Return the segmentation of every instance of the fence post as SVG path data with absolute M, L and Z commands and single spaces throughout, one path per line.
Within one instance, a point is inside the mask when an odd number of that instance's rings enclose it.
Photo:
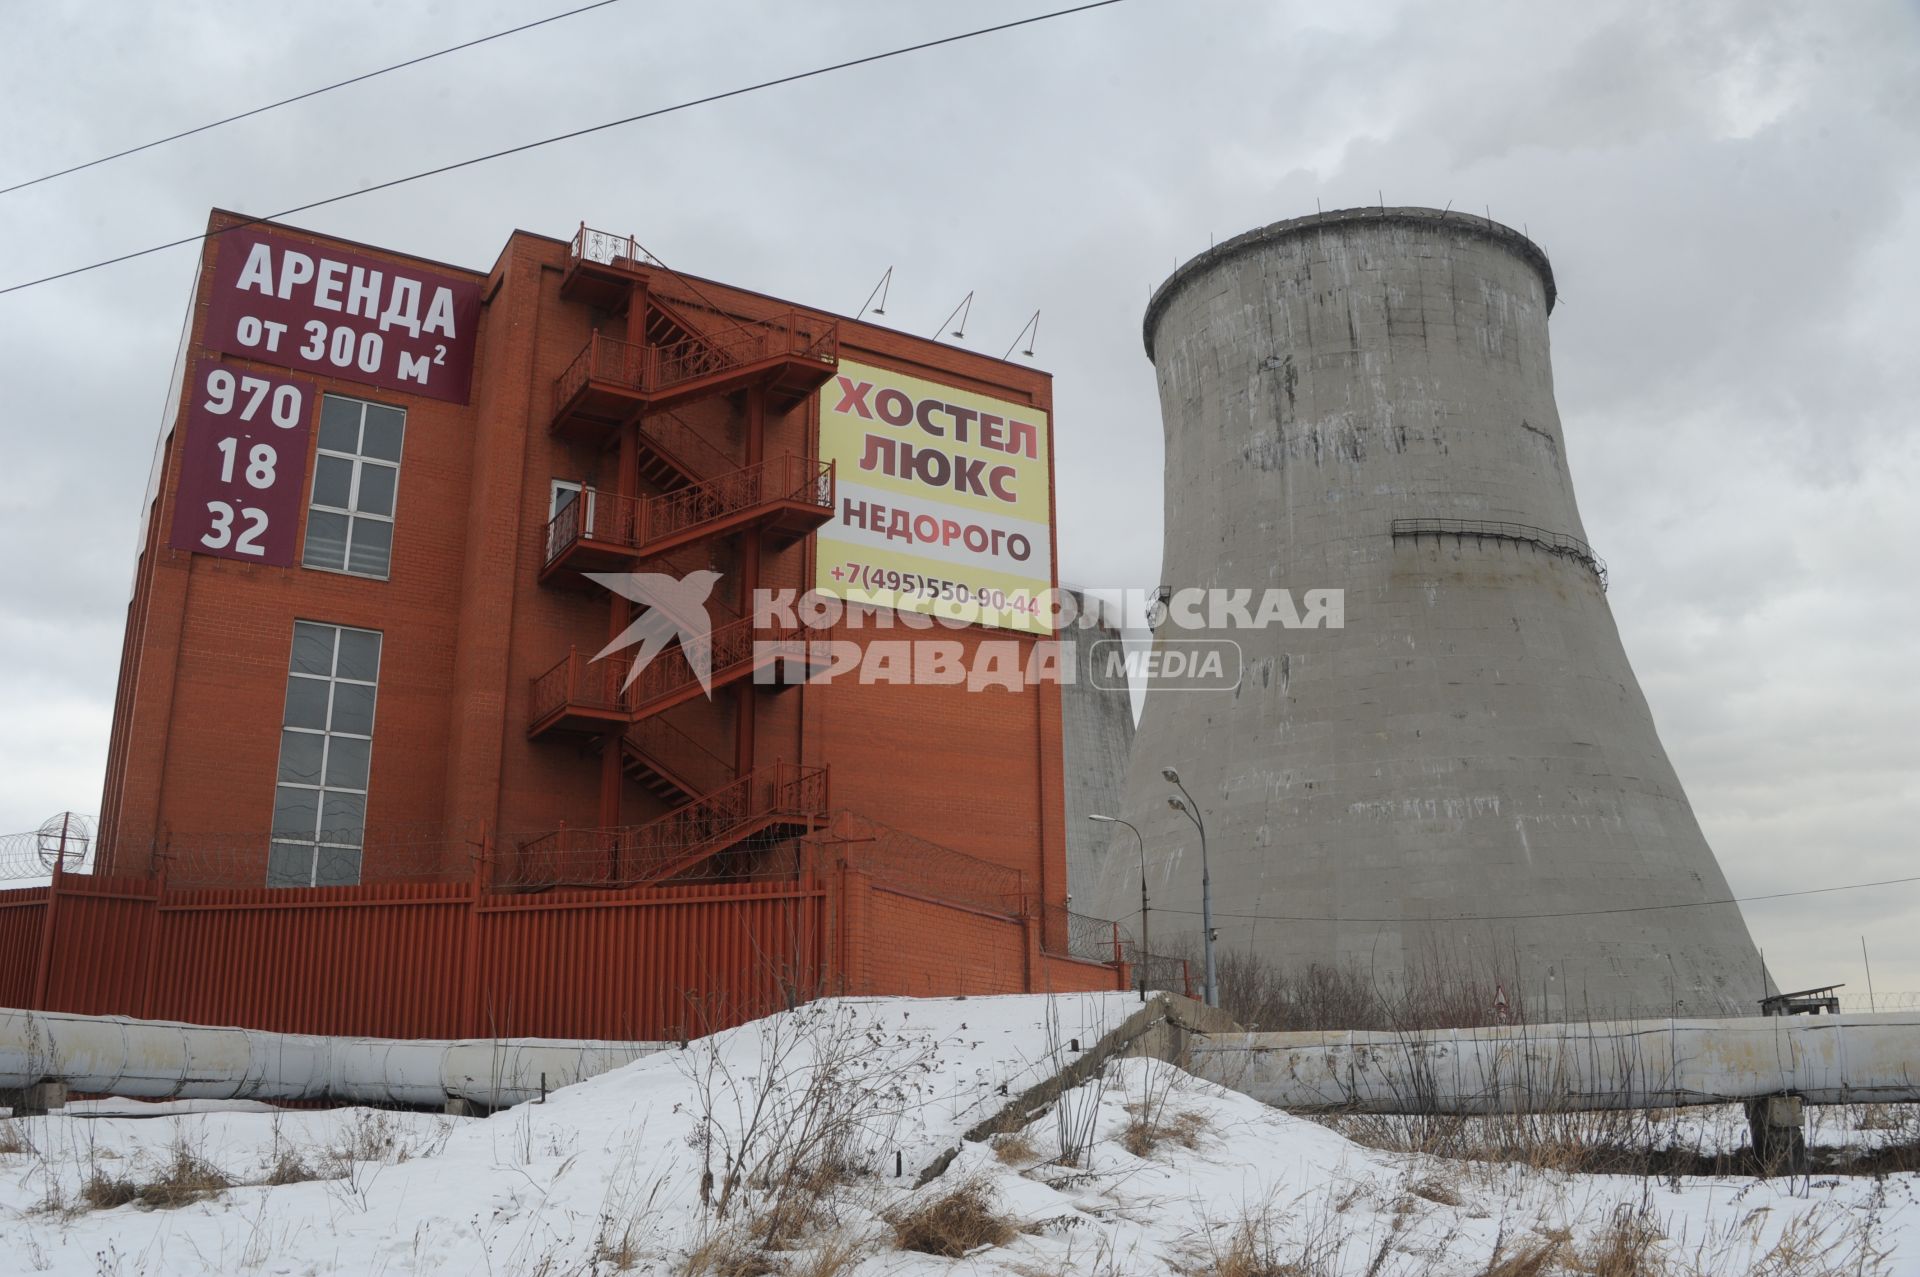
M 48 1010 L 47 997 L 57 912 L 57 903 L 64 876 L 64 846 L 52 870 L 43 916 L 39 941 L 31 1005 L 31 1009 Z
M 154 897 L 148 921 L 147 943 L 145 947 L 143 987 L 141 996 L 140 1015 L 142 1019 L 152 1019 L 156 973 L 163 951 L 161 932 L 162 908 L 166 894 L 171 845 L 171 834 L 169 830 L 158 860 L 154 878 Z
M 482 822 L 480 851 L 469 886 L 468 908 L 465 918 L 466 927 L 463 1002 L 461 1030 L 465 1037 L 479 1037 L 479 1010 L 481 905 L 493 858 L 493 838 L 488 822 Z
M 1032 898 L 1023 893 L 1020 916 L 1022 934 L 1023 992 L 1031 993 L 1036 992 L 1036 978 L 1040 964 L 1039 955 L 1042 943 L 1041 925 L 1043 920 L 1036 912 Z

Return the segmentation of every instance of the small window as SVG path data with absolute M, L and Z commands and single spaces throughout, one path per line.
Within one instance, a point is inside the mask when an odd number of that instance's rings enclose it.
M 389 577 L 399 465 L 405 424 L 405 410 L 330 394 L 323 399 L 310 507 L 303 553 L 303 566 L 382 579 Z
M 268 887 L 351 885 L 360 879 L 376 694 L 382 644 L 380 632 L 302 621 L 295 622 L 276 783 L 267 878 Z

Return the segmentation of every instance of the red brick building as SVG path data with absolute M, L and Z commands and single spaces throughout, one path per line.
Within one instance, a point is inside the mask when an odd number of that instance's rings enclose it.
M 1035 599 L 1054 586 L 1051 383 L 1046 373 L 659 267 L 636 242 L 583 229 L 570 241 L 515 231 L 490 269 L 475 271 L 216 212 L 176 377 L 178 416 L 157 455 L 116 700 L 96 874 L 295 901 L 403 882 L 473 881 L 480 892 L 596 891 L 623 900 L 856 869 L 894 888 L 889 925 L 932 956 L 890 978 L 884 956 L 866 962 L 866 988 L 922 993 L 1020 987 L 1113 987 L 1115 970 L 1069 960 L 1059 686 L 978 673 L 1048 667 L 1051 626 Z M 834 666 L 835 654 L 903 640 L 936 640 L 973 677 L 877 681 Z M 701 617 L 642 607 L 590 575 L 630 573 L 712 583 Z M 839 581 L 885 607 L 809 628 L 807 611 L 765 606 Z M 669 619 L 665 645 L 628 678 L 635 650 L 600 652 L 644 616 Z M 1026 953 L 981 953 L 981 911 L 1023 919 Z M 833 944 L 885 950 L 871 905 L 846 906 Z M 963 596 L 982 605 L 979 623 L 904 629 Z

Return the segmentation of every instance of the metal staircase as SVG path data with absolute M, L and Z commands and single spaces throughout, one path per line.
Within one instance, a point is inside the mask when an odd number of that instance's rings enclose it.
M 778 549 L 822 525 L 835 511 L 833 464 L 790 453 L 762 458 L 763 422 L 815 393 L 838 367 L 838 323 L 801 312 L 735 314 L 653 259 L 632 239 L 582 228 L 570 247 L 561 295 L 601 311 L 593 333 L 553 382 L 549 430 L 557 437 L 601 444 L 622 458 L 615 484 L 589 490 L 559 508 L 546 528 L 538 579 L 559 588 L 600 590 L 588 573 L 655 572 L 682 577 L 713 562 L 712 542 L 740 539 L 741 595 L 755 586 L 762 549 Z M 708 697 L 732 686 L 734 750 L 740 765 L 751 765 L 759 690 L 743 684 L 772 662 L 804 658 L 805 644 L 798 629 L 760 626 L 713 598 L 708 635 L 674 617 L 676 637 L 634 674 L 630 652 L 592 660 L 605 641 L 583 640 L 531 681 L 527 729 L 530 740 L 583 739 L 600 747 L 602 829 L 557 830 L 522 847 L 521 882 L 658 884 L 768 831 L 807 827 L 825 811 L 825 772 L 783 765 L 744 772 L 687 730 Z M 656 820 L 628 826 L 619 821 L 622 786 L 636 787 L 670 809 Z M 747 405 L 745 457 L 736 456 L 721 433 L 692 424 L 731 414 Z M 627 600 L 608 594 L 612 633 L 630 619 Z M 704 684 L 694 668 L 703 658 L 710 668 Z
M 695 870 L 710 858 L 758 834 L 790 838 L 824 826 L 830 809 L 827 770 L 779 763 L 752 772 L 643 824 L 607 829 L 561 829 L 521 844 L 502 885 L 531 889 L 561 886 L 616 886 L 643 887 L 666 884 Z

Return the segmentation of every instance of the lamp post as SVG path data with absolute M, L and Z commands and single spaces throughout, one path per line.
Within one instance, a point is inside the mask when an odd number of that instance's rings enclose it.
M 1199 833 L 1202 857 L 1203 938 L 1205 969 L 1204 1002 L 1209 1006 L 1218 1008 L 1218 992 L 1211 907 L 1210 875 L 1205 828 L 1196 802 L 1184 787 L 1176 770 L 1170 766 L 1162 769 L 1163 777 L 1179 789 L 1182 797 L 1168 797 L 1170 808 L 1185 814 L 1195 825 Z
M 1142 937 L 1140 951 L 1143 959 L 1149 951 L 1149 931 L 1148 910 L 1149 906 L 1144 848 L 1144 840 L 1138 828 L 1127 820 L 1099 814 L 1089 814 L 1088 819 L 1097 822 L 1124 825 L 1133 832 L 1139 849 L 1141 878 L 1141 917 Z M 1147 978 L 1144 961 L 1139 964 L 1139 991 L 1144 1002 Z

